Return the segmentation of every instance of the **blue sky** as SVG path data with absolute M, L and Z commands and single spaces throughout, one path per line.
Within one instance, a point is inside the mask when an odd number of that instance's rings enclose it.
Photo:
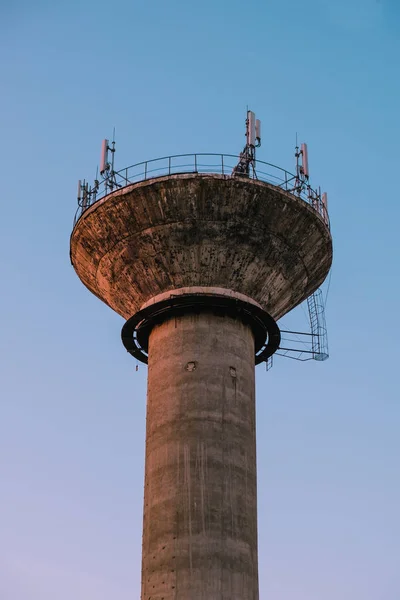
M 260 598 L 279 600 L 397 600 L 400 596 L 400 470 L 398 354 L 399 311 L 398 158 L 400 87 L 400 5 L 394 0 L 285 0 L 273 3 L 255 1 L 143 2 L 75 0 L 68 2 L 29 1 L 0 4 L 1 93 L 0 98 L 0 154 L 2 167 L 0 237 L 1 296 L 0 375 L 0 600 L 126 600 L 140 597 L 140 572 L 146 368 L 136 369 L 120 342 L 121 319 L 83 288 L 69 263 L 69 244 L 78 178 L 94 178 L 102 138 L 117 130 L 117 165 L 121 167 L 150 158 L 184 152 L 238 152 L 243 142 L 243 122 L 247 103 L 263 121 L 263 145 L 258 158 L 292 169 L 295 133 L 308 142 L 312 182 L 328 190 L 335 254 L 327 310 L 331 358 L 326 363 L 300 363 L 277 358 L 271 372 L 257 368 Z

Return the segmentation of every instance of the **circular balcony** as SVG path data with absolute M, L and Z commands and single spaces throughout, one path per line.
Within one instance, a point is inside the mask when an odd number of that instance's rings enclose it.
M 276 320 L 288 312 L 315 291 L 325 279 L 332 263 L 332 240 L 323 204 L 317 204 L 311 189 L 303 184 L 300 188 L 295 176 L 277 167 L 266 170 L 267 165 L 258 161 L 251 175 L 236 174 L 237 157 L 222 155 L 188 155 L 145 162 L 109 175 L 91 191 L 87 202 L 80 207 L 71 237 L 71 261 L 78 275 L 86 287 L 124 318 L 129 319 L 149 303 L 169 295 L 201 289 L 201 293 L 211 293 L 241 295 L 256 303 Z
M 327 209 L 320 196 L 307 182 L 300 182 L 296 175 L 275 165 L 259 160 L 254 161 L 254 165 L 249 175 L 234 173 L 239 159 L 237 155 L 197 153 L 191 154 L 174 155 L 150 160 L 138 163 L 114 172 L 108 171 L 101 180 L 95 182 L 88 194 L 84 193 L 82 198 L 78 198 L 78 206 L 74 220 L 74 227 L 85 210 L 111 192 L 139 182 L 172 175 L 189 173 L 210 174 L 220 174 L 229 177 L 247 178 L 269 183 L 300 198 L 313 207 L 329 228 L 329 217 Z

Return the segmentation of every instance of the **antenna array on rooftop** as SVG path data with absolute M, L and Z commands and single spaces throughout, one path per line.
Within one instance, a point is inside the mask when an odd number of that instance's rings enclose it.
M 89 206 L 95 202 L 101 185 L 103 185 L 106 193 L 113 191 L 113 189 L 121 187 L 116 180 L 114 168 L 115 144 L 115 129 L 114 127 L 113 140 L 110 146 L 109 139 L 103 139 L 101 146 L 100 163 L 100 172 L 101 180 L 98 179 L 98 174 L 99 170 L 97 168 L 96 177 L 92 188 L 85 180 L 79 180 L 78 185 L 78 205 L 82 210 L 83 213 Z

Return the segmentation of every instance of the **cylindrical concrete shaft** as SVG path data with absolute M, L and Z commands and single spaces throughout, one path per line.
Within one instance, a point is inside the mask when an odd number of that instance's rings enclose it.
M 251 329 L 240 321 L 227 316 L 205 312 L 170 318 L 153 329 L 150 336 L 149 347 L 142 575 L 142 600 L 258 600 L 257 513 L 256 481 L 255 395 L 254 339 Z

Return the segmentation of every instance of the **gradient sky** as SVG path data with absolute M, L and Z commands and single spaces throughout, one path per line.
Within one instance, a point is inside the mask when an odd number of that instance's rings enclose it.
M 225 0 L 177 1 L 74 0 L 67 2 L 0 0 L 0 153 L 2 169 L 0 235 L 0 600 L 126 600 L 139 599 L 146 379 L 146 367 L 135 371 L 135 363 L 119 342 L 122 319 L 90 294 L 79 281 L 69 263 L 69 237 L 76 205 L 76 180 L 94 177 L 102 139 L 117 129 L 117 167 L 168 154 L 191 152 L 239 152 L 243 143 L 243 125 L 247 103 L 263 121 L 263 145 L 258 158 L 292 169 L 295 133 L 308 142 L 312 182 L 328 190 L 334 243 L 334 262 L 327 307 L 331 359 L 323 363 L 300 363 L 276 357 L 272 371 L 257 368 L 260 600 L 400 600 L 400 508 L 399 275 L 400 5 L 397 0 L 282 0 L 274 2 Z

